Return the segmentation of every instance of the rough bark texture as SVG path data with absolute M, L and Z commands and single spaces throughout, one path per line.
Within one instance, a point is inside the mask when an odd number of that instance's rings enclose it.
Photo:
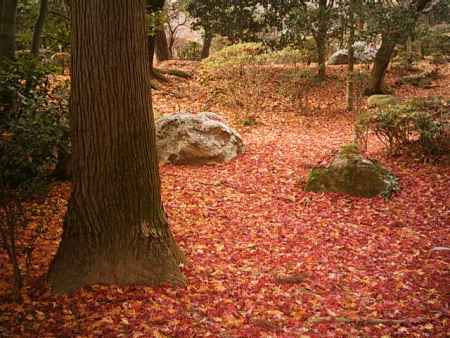
M 396 45 L 396 39 L 388 35 L 382 35 L 382 42 L 380 47 L 376 54 L 370 78 L 368 87 L 366 90 L 366 95 L 381 94 L 383 93 L 384 77 Z
M 201 54 L 201 58 L 204 59 L 208 57 L 209 57 L 210 53 L 211 44 L 212 44 L 213 35 L 208 33 L 205 33 L 203 40 L 203 44 Z
M 170 55 L 169 48 L 165 31 L 163 25 L 162 25 L 156 29 L 156 34 L 155 38 L 156 42 L 156 52 L 157 58 L 159 62 L 168 60 L 170 59 Z
M 145 43 L 144 5 L 142 0 L 123 0 L 107 1 L 73 0 L 71 4 L 72 14 L 72 83 L 71 122 L 73 157 L 73 190 L 65 221 L 63 237 L 48 274 L 49 285 L 55 293 L 70 292 L 88 284 L 155 285 L 163 283 L 181 284 L 186 280 L 178 268 L 184 257 L 176 244 L 170 231 L 160 198 L 160 182 L 156 152 L 154 124 L 149 93 L 148 50 Z
M 16 25 L 16 18 L 17 0 L 0 0 L 0 58 L 6 57 L 7 58 L 13 58 L 14 56 L 16 45 L 15 41 Z
M 40 6 L 40 10 L 39 15 L 34 27 L 33 34 L 31 49 L 31 53 L 35 56 L 38 56 L 41 43 L 41 39 L 44 26 L 46 18 L 48 14 L 48 0 L 41 0 Z

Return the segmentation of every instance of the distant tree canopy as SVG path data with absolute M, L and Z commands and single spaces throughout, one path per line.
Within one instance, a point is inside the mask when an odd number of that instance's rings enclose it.
M 218 34 L 228 37 L 232 42 L 247 41 L 253 41 L 258 39 L 258 34 L 263 31 L 265 24 L 261 5 L 260 1 L 252 0 L 196 0 L 189 0 L 186 8 L 194 21 L 193 27 L 197 29 L 202 28 L 206 34 Z

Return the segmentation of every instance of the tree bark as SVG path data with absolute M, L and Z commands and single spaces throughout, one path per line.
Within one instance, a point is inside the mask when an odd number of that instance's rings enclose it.
M 324 37 L 319 33 L 315 38 L 318 57 L 318 78 L 322 80 L 326 79 L 326 38 Z
M 382 41 L 381 45 L 376 54 L 370 78 L 368 87 L 365 91 L 365 95 L 382 94 L 383 92 L 384 80 L 385 74 L 387 69 L 396 45 L 396 39 L 393 37 L 386 34 L 382 36 Z
M 147 38 L 147 46 L 149 55 L 150 65 L 150 70 L 151 74 L 153 72 L 154 64 L 155 46 L 155 36 L 153 35 L 148 35 Z
M 169 48 L 165 31 L 163 25 L 162 25 L 157 28 L 155 33 L 156 51 L 157 58 L 159 62 L 168 60 L 170 59 L 170 55 Z
M 348 19 L 349 33 L 347 44 L 348 58 L 347 83 L 346 97 L 347 101 L 347 111 L 353 111 L 354 107 L 354 47 L 355 33 L 354 10 L 354 0 L 350 0 L 349 5 Z
M 39 15 L 34 27 L 32 40 L 31 51 L 32 55 L 36 57 L 39 55 L 39 51 L 41 43 L 41 39 L 44 26 L 46 18 L 48 14 L 48 0 L 41 0 L 40 6 L 40 10 Z
M 201 59 L 205 59 L 205 58 L 209 57 L 210 53 L 211 44 L 212 44 L 213 35 L 209 33 L 206 32 L 203 39 L 203 44 L 201 52 Z
M 169 228 L 160 197 L 160 181 L 156 151 L 156 144 L 149 83 L 148 64 L 149 58 L 145 31 L 144 2 L 140 0 L 95 1 L 89 0 L 72 0 L 72 81 L 71 114 L 73 190 L 66 215 L 62 240 L 49 270 L 48 277 L 50 288 L 56 293 L 70 292 L 89 284 L 148 285 L 158 285 L 163 283 L 182 284 L 186 281 L 179 269 L 179 264 L 185 259 L 176 244 Z
M 9 58 L 13 58 L 15 53 L 16 45 L 15 37 L 16 31 L 16 20 L 17 0 L 0 0 L 0 59 L 4 57 Z
M 317 52 L 318 56 L 318 78 L 323 81 L 326 77 L 326 58 L 327 54 L 326 49 L 329 20 L 327 10 L 327 0 L 319 0 L 319 8 L 318 27 L 316 32 L 314 36 L 316 43 Z

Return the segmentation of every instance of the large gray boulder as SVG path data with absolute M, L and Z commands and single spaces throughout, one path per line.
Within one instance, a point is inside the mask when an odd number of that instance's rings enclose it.
M 363 42 L 355 42 L 353 46 L 354 48 L 354 63 L 368 63 L 372 62 L 375 57 L 377 50 L 369 46 Z M 347 49 L 341 49 L 332 54 L 328 61 L 328 65 L 340 65 L 348 63 L 348 53 Z
M 389 197 L 393 192 L 398 190 L 398 186 L 397 179 L 388 171 L 382 167 L 376 162 L 365 158 L 358 153 L 356 147 L 351 145 L 343 147 L 331 164 L 326 167 L 318 167 L 311 170 L 304 190 L 318 192 L 341 192 L 356 196 L 369 197 L 373 197 L 379 195 Z
M 197 114 L 185 113 L 178 113 L 164 116 L 156 121 L 156 131 L 158 155 L 160 162 L 164 163 L 183 164 L 200 164 L 224 162 L 228 161 L 240 154 L 244 152 L 244 147 L 241 137 L 234 129 L 230 128 L 222 118 L 213 113 L 207 112 Z

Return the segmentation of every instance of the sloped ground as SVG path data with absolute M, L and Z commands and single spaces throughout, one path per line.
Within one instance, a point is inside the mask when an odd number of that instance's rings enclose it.
M 47 215 L 50 230 L 35 253 L 32 275 L 24 293 L 25 303 L 19 306 L 7 303 L 5 295 L 0 306 L 0 335 L 22 337 L 71 337 L 75 336 L 106 337 L 345 337 L 446 337 L 449 331 L 450 259 L 449 253 L 429 252 L 435 246 L 450 246 L 450 167 L 403 158 L 386 159 L 378 143 L 371 139 L 369 143 L 369 155 L 379 159 L 400 178 L 402 190 L 390 200 L 349 197 L 339 194 L 304 193 L 302 187 L 309 168 L 322 161 L 341 145 L 351 139 L 353 116 L 344 110 L 344 68 L 336 67 L 329 70 L 336 78 L 310 89 L 301 74 L 287 87 L 282 80 L 294 73 L 303 74 L 304 70 L 281 67 L 260 67 L 226 72 L 211 80 L 197 74 L 191 81 L 172 79 L 163 91 L 155 93 L 154 106 L 160 113 L 209 110 L 223 113 L 241 133 L 247 148 L 245 154 L 227 164 L 198 167 L 165 165 L 161 167 L 164 201 L 176 239 L 186 254 L 189 263 L 183 268 L 189 282 L 186 288 L 109 287 L 97 286 L 86 288 L 70 296 L 56 297 L 50 295 L 38 277 L 45 271 L 58 243 L 65 204 L 70 188 L 69 184 L 56 185 L 48 200 L 30 203 L 30 216 L 37 222 Z M 403 97 L 439 94 L 450 98 L 450 71 L 446 69 L 444 77 L 429 91 L 403 87 L 396 90 Z M 11 274 L 4 256 L 0 256 L 0 293 L 4 296 Z M 243 121 L 256 120 L 256 125 L 243 127 Z M 195 65 L 167 65 L 195 69 Z

